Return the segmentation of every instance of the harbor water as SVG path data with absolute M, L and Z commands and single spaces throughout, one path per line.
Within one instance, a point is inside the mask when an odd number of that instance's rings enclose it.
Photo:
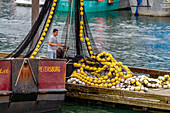
M 115 11 L 92 13 L 87 13 L 88 22 L 90 27 L 91 32 L 93 36 L 99 51 L 106 51 L 112 54 L 117 61 L 121 61 L 125 65 L 153 69 L 166 70 L 170 71 L 170 17 L 156 17 L 138 16 L 138 17 L 131 15 L 130 9 L 125 11 Z M 31 27 L 31 7 L 16 6 L 11 0 L 0 0 L 0 52 L 12 52 L 20 43 L 25 37 L 29 31 Z M 107 113 L 111 112 L 122 113 L 120 112 L 129 113 L 134 111 L 118 110 L 100 106 L 93 106 L 86 104 L 75 103 L 65 102 L 60 111 L 60 112 L 65 113 L 98 113 Z M 56 27 L 59 31 L 59 38 L 61 37 L 63 28 L 67 17 L 67 13 L 61 12 L 57 12 L 57 14 L 53 23 L 52 29 Z M 48 56 L 47 48 L 48 40 L 47 38 L 40 52 L 40 56 Z M 49 33 L 52 34 L 52 31 Z

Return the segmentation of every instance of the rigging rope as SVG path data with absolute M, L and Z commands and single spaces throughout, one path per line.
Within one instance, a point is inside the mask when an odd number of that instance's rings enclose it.
M 43 43 L 45 38 L 46 38 L 47 35 L 49 30 L 50 30 L 51 25 L 53 20 L 56 9 L 56 8 L 58 5 L 56 4 L 60 1 L 56 0 L 53 0 L 53 2 L 50 9 L 49 13 L 47 17 L 46 22 L 44 26 L 38 41 L 37 42 L 36 46 L 34 48 L 30 53 L 25 56 L 25 57 L 29 57 L 30 55 L 30 58 L 35 58 L 39 51 L 42 46 Z
M 34 36 L 36 35 L 40 25 L 41 25 L 42 22 L 44 18 L 50 7 L 50 4 L 53 2 L 50 0 L 46 0 L 42 9 L 37 20 L 34 24 L 33 26 L 25 38 L 16 49 L 7 56 L 4 58 L 12 57 L 17 58 L 15 57 L 19 57 L 28 46 L 33 39 L 34 41 Z
M 63 56 L 64 58 L 67 51 L 68 50 L 65 50 L 66 49 L 70 48 L 69 47 L 70 31 L 70 30 L 72 22 L 72 16 L 73 4 L 73 0 L 70 0 L 69 10 L 68 17 L 68 21 L 67 19 L 68 25 L 66 34 L 65 43 L 66 48 L 65 46 L 64 50 L 64 54 Z M 68 36 L 68 41 L 67 39 Z M 70 9 L 71 6 L 71 10 Z M 69 16 L 71 15 L 71 17 Z M 71 14 L 70 13 L 71 11 Z M 68 35 L 67 36 L 67 34 L 68 34 Z M 68 43 L 67 44 L 67 42 L 68 42 Z

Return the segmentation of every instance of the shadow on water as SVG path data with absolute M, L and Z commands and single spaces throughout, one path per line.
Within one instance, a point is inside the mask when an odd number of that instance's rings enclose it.
M 169 113 L 169 111 L 165 110 L 161 110 L 149 108 L 142 107 L 130 105 L 121 104 L 113 103 L 104 102 L 94 101 L 89 101 L 85 99 L 81 99 L 73 98 L 66 97 L 65 101 L 61 108 L 57 111 L 53 112 L 50 113 Z
M 90 104 L 86 103 L 85 103 L 81 101 L 76 101 L 66 100 L 59 111 L 53 112 L 50 113 L 141 113 L 137 111 L 128 110 L 127 108 L 124 107 L 124 109 L 122 104 L 122 108 L 117 109 L 119 108 L 117 108 L 105 107 L 100 105 L 89 103 Z

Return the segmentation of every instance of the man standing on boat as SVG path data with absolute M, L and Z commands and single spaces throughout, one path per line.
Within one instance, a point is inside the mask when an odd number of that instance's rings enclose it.
M 57 41 L 58 30 L 57 29 L 53 29 L 53 34 L 49 39 L 48 50 L 49 58 L 56 58 L 56 51 L 58 46 L 64 47 L 66 46 L 62 45 L 59 43 Z

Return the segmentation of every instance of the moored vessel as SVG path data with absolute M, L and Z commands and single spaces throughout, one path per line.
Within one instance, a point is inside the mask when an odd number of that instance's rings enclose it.
M 32 0 L 15 0 L 14 3 L 18 5 L 31 6 L 32 4 Z M 45 0 L 39 0 L 39 4 L 40 6 L 44 5 Z
M 170 16 L 170 1 L 168 0 L 137 0 L 139 1 L 135 0 L 129 0 L 131 9 L 133 14 L 136 15 L 140 15 L 155 16 Z
M 116 10 L 130 8 L 130 5 L 128 0 L 94 0 L 96 1 L 92 0 L 84 0 L 84 3 L 86 12 L 94 12 L 107 11 Z M 64 11 L 68 12 L 69 8 L 70 1 L 68 0 L 60 0 L 59 3 L 57 10 L 60 11 Z M 32 4 L 32 0 L 16 0 L 13 2 L 17 5 L 31 6 Z M 44 4 L 45 0 L 40 0 L 39 3 L 40 7 L 41 6 Z

